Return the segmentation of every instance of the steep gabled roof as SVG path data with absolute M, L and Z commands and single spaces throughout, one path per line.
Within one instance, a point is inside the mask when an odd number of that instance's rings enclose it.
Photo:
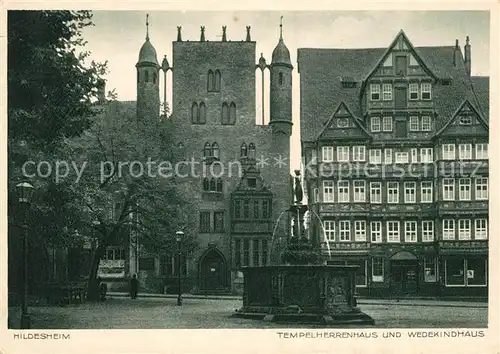
M 465 99 L 462 103 L 455 111 L 451 116 L 449 120 L 439 129 L 435 135 L 436 137 L 440 135 L 443 131 L 445 131 L 447 127 L 451 125 L 454 120 L 461 112 L 466 111 L 471 111 L 477 115 L 480 122 L 485 128 L 489 128 L 487 123 L 482 116 L 480 112 L 472 103 Z
M 479 104 L 479 108 L 480 108 L 486 121 L 489 121 L 489 77 L 483 76 L 473 76 L 471 78 L 473 86 L 474 91 Z
M 339 111 L 346 111 L 346 112 L 354 122 L 355 124 L 367 138 L 371 138 L 371 136 L 365 128 L 361 123 L 360 118 L 353 114 L 351 110 L 349 108 L 344 101 L 341 101 L 333 112 L 328 120 L 324 125 L 323 130 L 322 128 L 320 132 L 316 138 L 317 139 L 321 138 L 321 136 L 325 134 L 327 130 L 331 128 L 332 121 L 336 118 Z
M 393 41 L 385 51 L 377 63 L 373 66 L 371 70 L 365 78 L 363 82 L 363 88 L 369 78 L 375 73 L 378 68 L 387 58 L 389 56 L 396 45 L 401 39 L 405 42 L 409 49 L 412 53 L 419 64 L 427 74 L 435 79 L 438 77 L 433 73 L 422 59 L 419 54 L 415 49 L 413 45 L 406 35 L 402 29 L 401 29 L 397 36 L 395 37 Z
M 382 59 L 388 48 L 350 49 L 323 49 L 301 48 L 298 51 L 298 65 L 300 76 L 301 104 L 301 138 L 303 142 L 314 141 L 323 128 L 323 122 L 330 117 L 331 112 L 337 107 L 340 102 L 345 102 L 355 116 L 361 117 L 361 95 L 362 83 Z M 467 74 L 461 51 L 459 60 L 455 66 L 453 60 L 456 46 L 437 46 L 433 47 L 413 47 L 419 57 L 438 79 L 433 85 L 432 97 L 437 115 L 436 120 L 436 131 L 440 130 L 452 117 L 464 100 L 468 100 L 475 108 L 489 106 L 484 103 L 478 104 L 487 96 L 477 92 L 484 92 L 484 81 L 478 84 L 475 95 L 471 79 Z M 357 81 L 356 88 L 343 88 L 342 83 L 342 77 L 350 77 Z M 445 85 L 439 79 L 449 79 L 449 83 Z

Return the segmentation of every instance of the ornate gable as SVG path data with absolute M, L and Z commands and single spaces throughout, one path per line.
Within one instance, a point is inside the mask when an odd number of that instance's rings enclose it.
M 358 118 L 350 111 L 346 104 L 342 101 L 337 108 L 331 117 L 326 121 L 324 126 L 318 137 L 319 140 L 328 140 L 333 139 L 337 140 L 348 139 L 367 139 L 371 138 L 370 134 L 365 129 Z
M 436 135 L 441 137 L 446 136 L 468 136 L 472 135 L 481 136 L 488 136 L 488 125 L 478 110 L 466 99 L 455 112 L 450 119 L 441 129 Z
M 269 188 L 267 184 L 260 174 L 260 171 L 253 166 L 251 166 L 244 170 L 243 175 L 238 184 L 232 193 L 232 196 L 241 195 L 273 195 Z

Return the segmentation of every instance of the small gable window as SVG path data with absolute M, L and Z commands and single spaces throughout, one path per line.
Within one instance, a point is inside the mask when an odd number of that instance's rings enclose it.
M 392 54 L 389 54 L 385 61 L 384 60 L 383 67 L 392 67 L 393 65 L 393 58 Z
M 383 84 L 383 99 L 384 101 L 388 101 L 392 100 L 392 84 Z
M 459 124 L 462 125 L 472 125 L 472 116 L 464 115 L 465 116 L 460 116 L 459 120 Z
M 410 61 L 409 59 L 409 65 L 412 66 L 418 66 L 418 63 L 416 59 L 413 55 L 410 54 L 409 57 Z
M 372 117 L 371 120 L 371 131 L 374 132 L 380 132 L 381 128 L 381 126 L 380 117 Z
M 418 83 L 410 83 L 409 86 L 409 99 L 412 100 L 418 100 L 419 92 L 419 87 Z
M 376 101 L 380 100 L 380 85 L 378 84 L 370 84 L 370 98 L 372 101 Z
M 244 143 L 241 145 L 240 152 L 240 157 L 246 157 L 248 156 L 248 152 L 246 143 Z
M 248 153 L 248 157 L 252 159 L 255 159 L 256 153 L 256 149 L 254 143 L 250 143 L 249 146 Z
M 337 121 L 337 127 L 340 128 L 347 128 L 349 126 L 349 122 L 348 118 L 338 118 Z
M 233 101 L 230 105 L 229 110 L 229 123 L 230 125 L 234 125 L 236 121 L 236 106 L 234 102 Z
M 431 98 L 431 83 L 422 83 L 421 86 L 421 99 L 424 100 L 430 100 Z

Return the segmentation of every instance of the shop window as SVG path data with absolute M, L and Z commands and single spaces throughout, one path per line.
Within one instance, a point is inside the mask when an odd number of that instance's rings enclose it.
M 372 281 L 375 282 L 383 282 L 384 280 L 384 259 L 379 257 L 375 258 L 372 258 Z
M 437 280 L 437 259 L 434 257 L 425 257 L 424 260 L 424 278 L 425 282 L 436 282 Z
M 467 259 L 466 264 L 467 262 L 467 286 L 487 286 L 487 261 L 484 259 Z
M 465 286 L 465 271 L 464 273 L 465 265 L 465 260 L 461 258 L 456 259 L 449 259 L 445 260 L 445 278 L 447 286 Z

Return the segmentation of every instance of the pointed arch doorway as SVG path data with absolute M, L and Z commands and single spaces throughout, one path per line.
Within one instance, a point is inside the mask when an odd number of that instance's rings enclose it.
M 213 247 L 205 251 L 200 258 L 199 263 L 199 290 L 206 292 L 226 290 L 228 282 L 227 279 L 227 264 L 224 255 L 217 248 Z

